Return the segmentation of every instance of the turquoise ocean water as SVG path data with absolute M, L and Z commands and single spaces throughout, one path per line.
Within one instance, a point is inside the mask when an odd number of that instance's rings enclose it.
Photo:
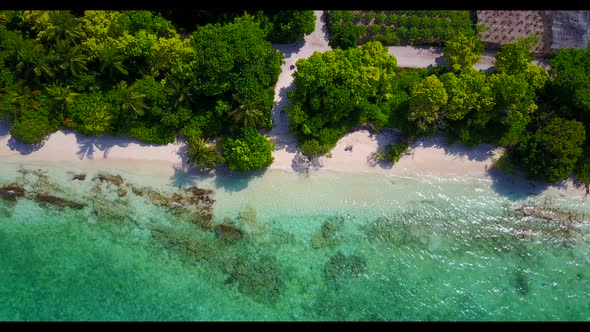
M 0 167 L 0 186 L 14 182 L 27 193 L 16 201 L 0 199 L 0 320 L 433 320 L 590 320 L 590 202 L 582 197 L 567 196 L 554 189 L 541 192 L 527 187 L 517 188 L 509 182 L 466 179 L 408 178 L 375 174 L 353 174 L 319 171 L 308 176 L 274 170 L 250 177 L 166 177 L 155 174 L 135 174 L 105 169 L 109 174 L 120 174 L 125 182 L 118 185 L 93 179 L 97 172 L 89 169 L 85 181 L 72 181 L 72 173 L 80 171 L 69 165 L 21 165 L 5 163 Z M 208 224 L 194 220 L 194 215 L 173 212 L 169 204 L 157 204 L 158 199 L 182 192 L 190 185 L 213 190 L 213 217 Z M 85 205 L 79 209 L 41 201 L 39 193 Z M 518 210 L 524 205 L 541 212 L 531 215 Z M 18 171 L 20 166 L 41 172 Z M 144 187 L 141 194 L 132 188 Z

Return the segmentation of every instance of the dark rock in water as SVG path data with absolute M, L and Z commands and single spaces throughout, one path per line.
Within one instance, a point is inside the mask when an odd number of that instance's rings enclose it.
M 229 278 L 225 282 L 229 284 L 234 283 L 238 283 L 238 291 L 249 296 L 257 302 L 266 303 L 272 303 L 276 301 L 281 293 L 284 285 L 284 277 L 281 271 L 276 257 L 265 255 L 254 261 L 245 258 L 238 260 L 234 266 Z
M 128 191 L 126 189 L 122 188 L 118 188 L 117 193 L 119 197 L 122 197 L 127 195 Z
M 0 188 L 0 197 L 1 197 L 6 200 L 15 202 L 17 199 L 25 196 L 26 192 L 24 188 L 14 183 L 10 183 L 12 184 L 5 185 L 1 187 Z
M 353 276 L 357 276 L 363 274 L 365 270 L 366 266 L 366 260 L 364 257 L 357 255 L 352 255 L 348 257 L 348 260 L 347 265 L 350 271 L 350 272 Z
M 571 223 L 572 222 L 581 221 L 584 216 L 573 212 L 568 211 L 564 211 L 549 207 L 528 205 L 523 205 L 513 210 L 516 216 L 521 218 L 526 217 L 531 217 L 544 220 L 551 221 L 555 221 Z
M 81 209 L 85 207 L 85 204 L 80 203 L 72 201 L 58 197 L 42 193 L 37 193 L 35 196 L 35 201 L 42 203 L 46 203 L 57 206 L 62 208 L 67 207 L 74 209 Z
M 173 193 L 170 199 L 171 201 L 176 202 L 181 202 L 184 198 L 185 197 L 181 194 L 177 193 Z
M 332 256 L 325 266 L 324 270 L 326 279 L 333 281 L 338 281 L 340 278 L 348 276 L 358 276 L 365 272 L 366 264 L 366 258 L 358 255 L 351 255 L 348 257 L 339 251 L 333 256 Z
M 156 191 L 151 189 L 147 189 L 147 195 L 152 203 L 156 205 L 163 206 L 167 206 L 168 204 L 168 198 Z
M 186 188 L 186 192 L 189 193 L 190 193 L 194 196 L 198 196 L 209 195 L 213 193 L 213 190 L 199 188 L 195 186 L 191 186 L 191 187 Z
M 82 174 L 77 174 L 73 175 L 73 176 L 72 180 L 76 180 L 83 181 L 86 179 L 86 174 L 84 173 L 80 173 Z
M 113 222 L 117 224 L 121 224 L 127 220 L 131 215 L 130 211 L 121 207 L 120 205 L 113 205 L 111 201 L 103 201 L 93 200 L 93 209 L 92 214 L 100 221 L 104 221 Z
M 192 236 L 177 231 L 170 227 L 169 227 L 159 225 L 151 228 L 152 235 L 155 240 L 163 244 L 166 248 L 175 250 L 176 251 L 198 261 L 203 260 L 210 260 L 213 256 L 213 250 L 210 246 L 203 242 L 199 241 Z
M 335 230 L 337 227 L 337 226 L 336 222 L 332 220 L 327 220 L 329 221 L 324 222 L 322 226 L 322 236 L 327 239 L 328 238 L 329 238 L 333 235 Z
M 330 218 L 322 224 L 320 233 L 317 234 L 312 237 L 312 247 L 315 249 L 319 249 L 325 247 L 333 247 L 339 244 L 340 242 L 336 235 L 337 234 L 337 230 L 342 223 L 342 219 L 336 218 Z
M 334 256 L 332 256 L 325 266 L 324 272 L 327 279 L 331 280 L 335 279 L 340 276 L 346 272 L 346 257 L 342 252 L 338 251 Z
M 44 171 L 41 169 L 33 170 L 25 168 L 19 168 L 18 171 L 20 173 L 23 175 L 33 175 L 38 177 L 39 178 L 47 179 L 48 176 L 46 171 Z
M 145 192 L 145 188 L 141 188 L 131 185 L 132 192 L 136 195 L 139 196 L 144 196 Z
M 515 290 L 521 295 L 525 295 L 528 293 L 529 289 L 529 285 L 528 278 L 527 274 L 523 271 L 518 270 L 515 276 Z
M 199 212 L 199 220 L 198 224 L 204 228 L 205 229 L 209 230 L 213 230 L 214 229 L 213 220 L 213 213 L 211 209 L 204 209 Z
M 124 183 L 124 179 L 119 175 L 114 175 L 103 173 L 99 173 L 93 180 L 99 179 L 102 182 L 107 182 L 112 184 L 116 186 L 120 186 Z
M 218 236 L 223 240 L 229 242 L 234 242 L 239 240 L 243 237 L 243 233 L 240 229 L 235 226 L 223 223 L 215 227 L 215 231 Z

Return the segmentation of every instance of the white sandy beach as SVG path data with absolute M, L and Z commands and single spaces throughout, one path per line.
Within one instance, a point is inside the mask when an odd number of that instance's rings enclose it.
M 374 172 L 413 176 L 429 175 L 442 177 L 461 176 L 486 179 L 490 178 L 487 172 L 493 161 L 501 155 L 502 149 L 483 144 L 473 149 L 458 145 L 446 146 L 442 138 L 428 138 L 417 141 L 412 147 L 411 154 L 403 157 L 394 165 L 375 164 L 370 162 L 372 154 L 395 141 L 395 131 L 390 130 L 373 134 L 366 128 L 349 133 L 340 140 L 331 153 L 331 157 L 322 157 L 318 160 L 323 165 L 319 170 L 330 170 L 346 172 Z M 7 123 L 0 122 L 0 160 L 13 163 L 42 162 L 66 162 L 75 164 L 81 168 L 94 167 L 98 164 L 110 164 L 129 169 L 151 167 L 159 169 L 164 174 L 172 174 L 180 169 L 187 172 L 188 168 L 182 155 L 184 146 L 182 142 L 158 146 L 145 144 L 129 138 L 103 137 L 98 138 L 86 136 L 69 131 L 59 131 L 50 135 L 41 147 L 36 148 L 16 142 L 9 136 Z M 272 115 L 274 126 L 268 136 L 278 144 L 274 154 L 274 162 L 269 169 L 294 171 L 293 160 L 298 151 L 297 141 L 289 132 L 287 115 L 281 112 L 287 101 L 286 92 L 292 88 L 293 78 L 290 66 L 295 64 L 298 59 L 310 57 L 315 51 L 323 52 L 330 49 L 324 24 L 320 19 L 322 11 L 316 11 L 317 20 L 315 32 L 305 37 L 305 41 L 299 44 L 275 45 L 274 47 L 286 53 L 286 60 L 276 86 L 275 105 Z M 406 49 L 406 56 L 398 57 L 398 62 L 403 61 L 403 66 L 425 66 L 424 58 L 412 56 Z M 428 49 L 424 55 L 436 56 L 436 52 Z M 352 151 L 344 151 L 349 144 L 353 147 Z

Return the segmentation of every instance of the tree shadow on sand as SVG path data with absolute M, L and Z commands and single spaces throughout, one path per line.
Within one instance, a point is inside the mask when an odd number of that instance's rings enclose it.
M 9 134 L 10 126 L 6 121 L 2 120 L 0 120 L 0 138 L 1 138 L 8 135 Z
M 295 138 L 289 130 L 289 117 L 284 109 L 288 105 L 290 101 L 287 95 L 293 88 L 293 82 L 289 86 L 281 88 L 279 91 L 279 101 L 274 103 L 271 113 L 271 117 L 273 120 L 273 128 L 269 136 L 276 143 L 275 150 L 280 150 L 284 149 L 290 153 L 296 153 L 299 151 L 299 147 Z
M 36 144 L 28 144 L 17 141 L 14 137 L 10 137 L 6 144 L 10 149 L 10 150 L 19 152 L 22 155 L 28 155 L 40 149 L 45 145 L 44 141 Z M 2 138 L 10 135 L 10 123 L 4 119 L 0 119 L 0 138 Z
M 484 161 L 494 156 L 494 150 L 497 148 L 489 144 L 481 144 L 475 147 L 469 147 L 459 143 L 450 144 L 443 136 L 436 136 L 434 137 L 428 137 L 419 139 L 410 145 L 411 150 L 418 147 L 443 149 L 445 153 L 451 155 L 459 157 L 464 157 L 471 161 Z
M 36 151 L 37 151 L 43 147 L 45 143 L 45 141 L 35 144 L 28 144 L 16 141 L 14 137 L 10 137 L 7 143 L 7 146 L 13 151 L 17 151 L 22 155 L 28 155 Z
M 171 179 L 173 185 L 181 187 L 191 185 L 196 181 L 214 177 L 214 183 L 217 188 L 232 192 L 237 192 L 246 189 L 252 179 L 262 176 L 265 173 L 266 169 L 264 169 L 252 172 L 238 173 L 231 172 L 225 165 L 218 165 L 214 170 L 208 171 L 201 170 L 198 166 L 194 166 L 189 163 L 186 154 L 188 148 L 184 143 L 178 151 L 178 154 L 181 160 L 180 164 L 173 165 L 174 173 Z
M 249 184 L 253 179 L 258 178 L 263 176 L 267 169 L 266 168 L 250 172 L 238 173 L 232 172 L 228 170 L 225 166 L 220 166 L 216 171 L 216 176 L 214 181 L 217 188 L 223 189 L 230 192 L 238 192 L 243 190 L 247 188 Z
M 323 11 L 321 16 L 320 17 L 320 21 L 322 22 L 321 27 L 321 32 L 325 35 L 327 40 L 331 39 L 330 38 L 330 32 L 328 28 L 328 16 L 327 11 Z
M 355 131 L 363 129 L 368 130 L 370 137 L 377 141 L 378 146 L 376 151 L 367 157 L 367 162 L 370 167 L 379 167 L 383 169 L 391 169 L 395 163 L 387 160 L 379 160 L 376 158 L 378 153 L 383 152 L 388 145 L 398 143 L 402 138 L 402 134 L 400 130 L 393 128 L 384 128 L 378 131 L 373 130 L 370 126 L 362 126 L 354 129 Z M 354 149 L 354 145 L 352 148 Z
M 272 48 L 283 53 L 284 54 L 286 59 L 288 59 L 293 55 L 299 53 L 299 52 L 305 45 L 305 41 L 302 37 L 301 39 L 299 39 L 293 43 L 287 44 L 272 44 Z
M 174 170 L 174 174 L 171 178 L 173 185 L 181 187 L 184 186 L 192 185 L 195 179 L 203 179 L 210 178 L 216 175 L 214 171 L 207 171 L 201 170 L 198 166 L 194 166 L 189 163 L 186 154 L 188 150 L 188 146 L 184 143 L 177 152 L 181 160 L 180 164 L 173 165 Z
M 522 174 L 512 175 L 507 174 L 496 168 L 488 168 L 488 174 L 492 179 L 492 189 L 498 194 L 507 198 L 512 201 L 516 201 L 528 198 L 528 197 L 535 196 L 542 194 L 550 185 L 546 183 L 526 179 Z
M 162 146 L 158 144 L 148 144 L 127 136 L 118 137 L 108 136 L 102 136 L 98 137 L 92 136 L 88 136 L 72 131 L 64 131 L 65 134 L 74 134 L 79 147 L 78 150 L 77 155 L 79 159 L 94 159 L 95 156 L 102 154 L 103 158 L 108 158 L 110 150 L 114 147 L 128 147 L 130 143 L 133 143 L 143 147 L 156 146 Z
M 447 60 L 444 56 L 443 57 L 442 55 L 436 58 L 435 59 L 435 65 L 430 65 L 426 68 L 432 69 L 430 68 L 437 67 L 449 67 L 449 64 Z
M 492 189 L 500 195 L 514 201 L 541 194 L 550 186 L 545 183 L 526 179 L 523 174 L 513 175 L 509 175 L 494 167 L 487 168 L 487 174 L 492 178 Z M 466 158 L 471 161 L 477 161 L 482 162 L 494 157 L 494 150 L 498 147 L 488 144 L 481 144 L 472 148 L 459 143 L 449 144 L 444 137 L 440 136 L 430 137 L 421 139 L 411 144 L 411 150 L 417 147 L 434 148 L 443 149 L 447 154 L 461 158 Z

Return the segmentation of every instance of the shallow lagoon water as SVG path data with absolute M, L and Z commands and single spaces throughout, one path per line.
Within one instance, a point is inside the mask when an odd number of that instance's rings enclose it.
M 214 189 L 214 224 L 224 223 L 243 230 L 238 240 L 226 241 L 215 231 L 205 229 L 131 192 L 119 198 L 113 185 L 102 184 L 96 192 L 95 170 L 89 170 L 86 181 L 71 181 L 71 173 L 80 171 L 69 165 L 33 165 L 47 172 L 47 181 L 39 185 L 34 176 L 18 174 L 18 165 L 4 164 L 0 169 L 0 185 L 16 181 L 30 190 L 52 192 L 88 205 L 84 209 L 56 208 L 23 197 L 15 202 L 0 200 L 0 320 L 453 320 L 590 320 L 590 238 L 589 225 L 590 205 L 585 198 L 564 196 L 554 189 L 516 199 L 485 180 L 471 179 L 408 178 L 369 173 L 359 174 L 318 171 L 307 176 L 275 170 L 249 177 L 186 177 L 182 181 L 159 174 L 118 172 L 128 182 L 148 186 L 165 194 L 190 185 Z M 572 222 L 559 222 L 520 216 L 513 210 L 524 204 L 562 210 L 576 216 Z M 113 210 L 105 215 L 93 211 L 101 204 Z

